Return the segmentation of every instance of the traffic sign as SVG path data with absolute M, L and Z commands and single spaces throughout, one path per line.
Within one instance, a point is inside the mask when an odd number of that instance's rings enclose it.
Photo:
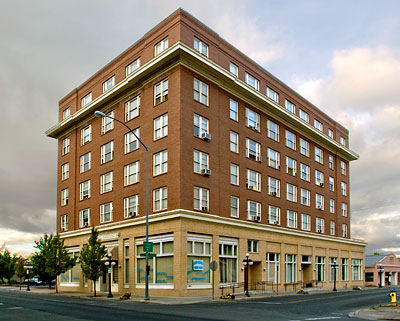
M 143 242 L 143 251 L 146 252 L 153 252 L 153 242 Z
M 148 253 L 148 257 L 151 258 L 156 257 L 156 254 L 154 253 Z M 141 258 L 142 257 L 146 257 L 146 253 L 140 253 Z
M 218 266 L 218 263 L 216 261 L 212 261 L 210 264 L 210 268 L 212 271 L 216 271 Z

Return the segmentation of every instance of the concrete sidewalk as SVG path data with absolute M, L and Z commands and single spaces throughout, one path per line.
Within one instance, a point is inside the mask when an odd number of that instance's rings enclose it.
M 380 306 L 376 307 L 372 307 L 368 309 L 359 310 L 353 313 L 349 314 L 350 317 L 354 317 L 369 320 L 400 320 L 400 307 L 383 306 Z

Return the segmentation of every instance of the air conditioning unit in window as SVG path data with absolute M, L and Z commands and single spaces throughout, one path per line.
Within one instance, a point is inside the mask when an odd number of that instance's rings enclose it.
M 85 199 L 89 198 L 89 195 L 83 195 L 83 199 Z
M 262 221 L 261 220 L 261 217 L 259 216 L 251 216 L 251 220 L 258 222 Z
M 324 186 L 324 183 L 319 183 L 319 186 L 322 187 Z
M 204 176 L 210 176 L 211 174 L 211 170 L 207 168 L 205 168 L 201 170 L 201 174 Z
M 203 211 L 207 211 L 208 212 L 209 211 L 208 207 L 201 207 L 202 212 Z
M 248 157 L 252 159 L 257 159 L 256 155 L 251 153 L 249 153 Z
M 262 157 L 260 156 L 256 156 L 256 161 L 261 162 L 262 161 Z
M 322 207 L 321 206 L 317 206 L 318 211 L 319 210 L 322 210 Z
M 202 139 L 207 141 L 211 140 L 211 135 L 209 133 L 203 132 L 201 135 L 201 137 Z
M 279 221 L 274 221 L 273 224 L 275 225 L 279 225 Z
M 270 195 L 275 196 L 277 196 L 277 192 L 271 192 Z
M 128 217 L 135 217 L 136 216 L 136 212 L 132 211 L 131 210 L 128 214 Z

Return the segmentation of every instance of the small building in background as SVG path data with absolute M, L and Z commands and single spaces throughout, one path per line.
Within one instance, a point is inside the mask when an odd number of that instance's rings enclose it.
M 366 255 L 365 260 L 365 278 L 366 286 L 379 286 L 381 281 L 382 286 L 400 285 L 400 259 L 396 257 L 397 256 L 392 253 L 385 255 Z

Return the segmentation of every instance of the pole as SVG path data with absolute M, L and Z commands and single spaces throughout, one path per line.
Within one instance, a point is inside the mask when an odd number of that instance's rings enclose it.
M 30 291 L 30 272 L 29 268 L 27 269 L 28 281 L 27 290 L 25 291 Z
M 333 267 L 334 267 L 334 286 L 333 291 L 337 291 L 336 286 L 336 275 L 337 267 L 336 262 Z
M 212 270 L 212 298 L 214 301 L 214 270 Z
M 147 147 L 148 146 L 144 146 L 146 150 L 146 242 L 148 242 L 149 234 L 149 151 Z M 150 270 L 148 266 L 149 253 L 147 251 L 146 254 L 146 269 L 145 290 L 145 300 L 150 300 L 149 293 L 149 276 Z

